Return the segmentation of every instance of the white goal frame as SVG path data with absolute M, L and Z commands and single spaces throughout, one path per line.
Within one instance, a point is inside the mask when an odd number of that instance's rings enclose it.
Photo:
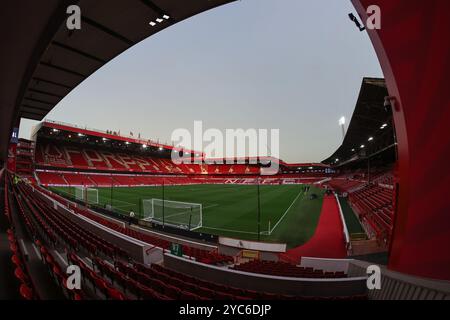
M 143 220 L 155 222 L 161 224 L 163 222 L 161 217 L 155 217 L 155 203 L 159 202 L 165 204 L 163 205 L 169 204 L 168 208 L 170 208 L 170 204 L 174 204 L 178 205 L 182 208 L 184 205 L 186 211 L 166 216 L 164 223 L 168 225 L 174 226 L 180 228 L 187 225 L 182 223 L 183 222 L 178 223 L 175 221 L 169 219 L 176 215 L 180 215 L 187 214 L 191 211 L 187 210 L 194 207 L 198 209 L 199 215 L 199 223 L 194 226 L 188 229 L 192 231 L 203 227 L 203 206 L 201 203 L 197 203 L 185 202 L 169 200 L 165 199 L 152 198 L 150 199 L 142 199 L 142 205 L 144 217 Z M 146 211 L 146 205 L 144 204 L 149 202 L 151 203 L 151 212 Z
M 79 187 L 75 187 L 75 199 L 89 203 L 98 204 L 99 202 L 99 193 L 98 189 L 93 188 Z M 95 195 L 94 200 L 92 200 L 91 196 L 93 192 Z

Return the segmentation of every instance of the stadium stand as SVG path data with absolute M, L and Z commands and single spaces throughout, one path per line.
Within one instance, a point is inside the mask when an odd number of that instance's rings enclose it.
M 131 237 L 148 243 L 154 246 L 167 250 L 169 249 L 171 242 L 157 237 L 148 235 L 129 228 L 123 227 L 91 213 L 86 209 L 81 208 L 79 206 L 71 208 L 79 214 L 80 214 L 109 228 Z M 188 257 L 200 262 L 211 264 L 228 264 L 234 261 L 233 257 L 222 255 L 214 251 L 207 251 L 192 247 L 186 246 L 184 248 L 184 254 Z M 53 198 L 64 201 L 63 198 L 44 189 L 40 190 Z M 110 251 L 110 256 L 114 253 Z M 115 251 L 119 250 L 116 247 Z
M 400 225 L 391 254 L 390 268 L 401 273 L 401 278 L 406 278 L 405 274 L 449 280 L 448 238 L 446 212 L 448 207 L 440 192 L 429 192 L 430 196 L 421 201 L 413 196 L 419 194 L 424 185 L 433 185 L 433 179 L 446 181 L 448 174 L 434 169 L 435 164 L 446 164 L 448 145 L 447 122 L 436 116 L 444 113 L 447 106 L 435 97 L 448 97 L 445 85 L 432 79 L 442 79 L 448 65 L 445 58 L 447 46 L 441 41 L 429 41 L 434 27 L 448 35 L 445 26 L 449 10 L 444 0 L 433 6 L 424 3 L 413 7 L 409 4 L 391 0 L 379 2 L 384 15 L 397 17 L 384 20 L 387 24 L 382 30 L 367 30 L 372 38 L 383 69 L 389 71 L 389 98 L 386 88 L 377 81 L 367 81 L 380 88 L 381 94 L 398 112 L 396 119 L 400 149 L 399 161 L 402 180 L 401 195 L 406 203 L 398 210 Z M 95 15 L 92 8 L 87 11 L 95 28 L 85 29 L 81 38 L 65 36 L 65 24 L 55 23 L 66 14 L 64 9 L 57 15 L 57 2 L 40 3 L 35 8 L 31 2 L 5 7 L 15 13 L 10 16 L 21 22 L 29 12 L 34 12 L 35 31 L 21 38 L 21 28 L 9 28 L 10 19 L 3 19 L 8 31 L 6 39 L 17 39 L 6 46 L 6 56 L 15 59 L 4 59 L 5 79 L 11 90 L 3 90 L 4 112 L 1 128 L 1 162 L 6 162 L 6 151 L 11 131 L 21 117 L 40 120 L 69 92 L 83 80 L 117 54 L 161 28 L 149 28 L 142 34 L 141 24 L 128 23 L 120 27 L 104 18 L 120 11 L 119 6 L 103 6 L 99 16 Z M 39 200 L 28 188 L 9 180 L 5 189 L 5 216 L 13 228 L 19 217 L 34 238 L 51 238 L 52 233 L 59 241 L 65 234 L 54 230 L 60 222 Z M 334 186 L 348 191 L 352 204 L 359 208 L 359 214 L 379 228 L 381 233 L 391 226 L 397 188 L 395 179 L 388 175 L 369 179 L 361 185 L 346 184 Z M 86 247 L 69 256 L 72 260 L 83 267 L 90 290 L 75 293 L 70 297 L 76 300 L 97 297 L 108 299 L 122 299 L 132 297 L 101 274 L 99 265 L 109 264 L 118 257 L 102 256 L 95 267 L 86 262 Z M 241 174 L 260 168 L 236 166 L 205 167 L 194 165 L 182 165 L 172 166 L 164 160 L 149 159 L 152 167 L 147 173 L 199 175 L 207 173 L 220 175 Z M 369 135 L 362 136 L 360 130 L 351 130 L 351 136 L 337 153 L 332 155 L 333 167 L 341 166 L 338 159 L 343 162 L 356 158 L 369 159 L 381 150 L 372 143 L 357 154 L 353 149 L 361 144 L 355 136 L 362 137 L 365 144 Z M 70 295 L 64 287 L 64 277 L 61 273 L 61 266 L 52 251 L 57 246 L 63 250 L 67 245 L 64 239 L 55 244 L 36 241 L 42 255 L 43 262 L 64 292 Z M 446 297 L 437 291 L 428 292 L 422 287 L 411 287 L 389 279 L 389 293 L 385 298 L 393 298 L 395 294 L 413 292 L 412 298 L 442 299 Z M 209 1 L 202 5 L 190 5 L 181 1 L 172 5 L 170 15 L 174 17 L 188 17 L 228 1 Z M 187 298 L 202 297 L 191 291 L 173 292 L 173 288 L 148 291 L 148 297 L 164 299 L 175 296 Z M 21 282 L 19 291 L 24 300 L 40 297 L 25 277 L 34 278 L 23 270 L 17 274 Z M 72 159 L 76 166 L 66 162 L 60 166 L 64 169 L 83 168 L 83 170 L 98 171 L 97 166 L 89 164 L 85 158 L 75 155 Z M 65 59 L 67 50 L 58 50 L 59 36 L 72 52 L 90 58 L 80 59 L 77 68 L 73 66 L 72 59 Z M 66 172 L 42 176 L 49 186 L 55 183 L 69 185 Z M 409 43 L 415 45 L 407 62 L 401 53 L 405 51 L 405 45 L 400 45 L 397 40 L 409 34 Z M 376 92 L 373 88 L 369 94 L 359 94 L 371 100 L 361 104 L 372 110 L 378 105 L 388 110 L 385 103 L 376 103 L 374 97 Z M 125 170 L 133 173 L 141 168 L 135 164 L 113 163 L 117 170 L 105 169 L 109 172 Z M 22 176 L 29 175 L 28 160 L 17 158 L 17 168 Z M 134 41 L 115 41 L 109 32 L 97 33 L 99 25 L 103 31 L 116 30 L 115 37 L 125 34 Z M 365 19 L 365 10 L 371 1 L 354 1 L 359 15 Z M 129 176 L 116 182 L 122 184 L 132 181 L 142 183 L 146 178 Z M 385 136 L 378 135 L 374 141 L 384 140 L 389 143 L 382 147 L 393 149 L 388 132 Z M 390 122 L 368 115 L 373 125 L 379 128 L 379 124 Z M 60 71 L 44 73 L 51 78 L 43 79 L 43 65 Z M 10 242 L 17 246 L 18 235 L 14 227 Z M 427 134 L 423 124 L 432 125 L 435 135 Z M 47 95 L 45 107 L 36 99 L 41 94 Z M 67 71 L 81 78 L 67 82 Z M 27 269 L 26 262 L 17 258 L 14 263 Z M 108 161 L 98 159 L 99 167 L 108 168 Z M 429 157 L 422 150 L 435 150 L 435 156 Z M 115 181 L 115 176 L 110 176 L 98 182 Z M 296 172 L 295 168 L 285 168 L 283 172 Z M 85 179 L 95 184 L 89 172 Z M 104 56 L 96 58 L 101 46 Z M 420 92 L 419 100 L 409 94 Z M 168 16 L 168 25 L 177 21 Z M 437 17 L 434 24 L 429 23 L 431 17 Z M 79 177 L 73 179 L 73 184 L 80 183 Z M 29 176 L 33 191 L 35 181 Z M 431 81 L 411 81 L 411 79 L 423 79 Z M 425 30 L 411 34 L 410 30 Z M 396 36 L 392 36 L 392 29 L 396 29 Z M 99 37 L 102 41 L 90 41 Z M 427 55 L 424 49 L 434 53 Z M 60 65 L 52 65 L 56 60 Z M 245 179 L 236 181 L 247 183 Z M 410 175 L 410 180 L 404 178 Z
M 271 299 L 298 299 L 302 300 L 337 299 L 330 297 L 314 297 L 279 295 L 267 292 L 260 292 L 221 285 L 188 276 L 155 264 L 150 267 L 131 261 L 127 254 L 112 244 L 81 228 L 73 221 L 57 213 L 54 209 L 41 199 L 40 192 L 45 190 L 37 186 L 33 193 L 31 187 L 22 182 L 16 184 L 10 179 L 7 183 L 12 190 L 20 218 L 25 222 L 28 232 L 32 234 L 41 256 L 49 274 L 67 298 L 75 300 L 94 299 L 110 299 L 114 300 L 137 299 L 149 299 L 170 300 L 174 299 L 189 300 L 207 300 L 211 299 L 230 300 Z M 8 231 L 11 249 L 13 253 L 13 263 L 17 265 L 15 272 L 16 277 L 20 280 L 20 293 L 24 299 L 38 299 L 33 283 L 28 275 L 12 231 Z M 76 264 L 81 268 L 84 283 L 83 290 L 67 290 L 66 284 L 67 276 L 62 270 L 64 266 L 55 259 L 56 250 L 68 251 L 66 264 Z M 187 254 L 195 256 L 197 261 L 208 263 L 217 262 L 222 259 L 226 259 L 228 264 L 232 262 L 229 257 L 207 253 L 206 251 L 187 247 Z M 98 222 L 113 227 L 110 223 L 79 208 L 79 212 Z M 356 295 L 354 296 L 341 297 L 338 299 L 366 299 L 367 295 Z M 151 239 L 135 231 L 128 234 L 147 240 Z M 318 277 L 319 273 L 315 271 L 310 275 L 307 270 L 304 275 L 313 278 Z M 322 278 L 328 278 L 331 274 L 321 273 Z M 167 246 L 166 242 L 159 240 L 160 246 Z M 47 196 L 52 193 L 46 190 Z
M 337 192 L 346 196 L 351 206 L 365 227 L 367 234 L 375 236 L 381 244 L 388 245 L 393 227 L 393 220 L 394 210 L 393 205 L 394 197 L 393 178 L 392 169 L 381 168 L 383 169 L 373 168 L 374 172 L 371 176 L 370 181 L 357 174 L 351 175 L 342 175 L 335 177 L 326 183 L 328 187 Z M 359 177 L 356 180 L 355 176 Z
M 122 150 L 102 150 L 85 148 L 73 145 L 56 144 L 55 142 L 46 142 L 42 143 L 38 143 L 36 150 L 36 165 L 41 168 L 57 168 L 62 169 L 73 168 L 81 170 L 97 170 L 121 172 L 135 172 L 157 174 L 181 174 L 194 175 L 203 174 L 226 175 L 252 175 L 259 174 L 259 166 L 255 164 L 251 165 L 238 164 L 232 165 L 225 164 L 221 165 L 195 164 L 175 164 L 169 159 L 159 158 L 154 156 L 150 157 L 137 154 L 124 154 Z
M 306 268 L 300 267 L 284 262 L 262 261 L 256 260 L 252 260 L 252 261 L 234 266 L 233 268 L 236 270 L 253 273 L 257 273 L 277 276 L 288 277 L 311 278 L 344 278 L 347 276 L 342 272 L 324 272 L 323 270 L 319 270 L 311 268 Z
M 378 237 L 387 242 L 392 231 L 393 221 L 393 194 L 392 190 L 380 187 L 376 185 L 368 185 L 362 189 L 353 193 L 350 193 L 349 198 L 353 206 L 360 215 L 361 218 L 367 220 L 376 233 Z
M 99 187 L 122 186 L 149 186 L 166 184 L 167 185 L 211 184 L 255 184 L 258 180 L 260 184 L 271 184 L 275 185 L 284 184 L 315 183 L 323 179 L 321 178 L 294 178 L 282 176 L 277 178 L 269 177 L 258 177 L 250 176 L 247 178 L 243 178 L 232 176 L 227 177 L 203 175 L 201 177 L 195 176 L 175 175 L 165 176 L 141 175 L 105 174 L 78 172 L 72 172 L 48 170 L 44 171 L 37 170 L 36 176 L 42 186 L 80 186 Z

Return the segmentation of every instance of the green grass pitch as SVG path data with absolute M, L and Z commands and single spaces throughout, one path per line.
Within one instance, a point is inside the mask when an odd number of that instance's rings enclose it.
M 168 200 L 193 203 L 201 203 L 203 207 L 203 227 L 195 231 L 248 240 L 257 240 L 258 236 L 257 229 L 258 207 L 257 186 L 253 185 L 187 185 L 183 186 L 164 186 L 164 199 Z M 260 185 L 261 226 L 260 241 L 286 243 L 291 248 L 305 243 L 313 236 L 319 220 L 323 199 L 323 190 L 311 186 L 308 195 L 304 191 L 304 185 Z M 162 198 L 162 186 L 155 187 L 129 187 L 99 188 L 99 205 L 105 205 L 110 204 L 118 210 L 128 215 L 129 211 L 134 211 L 138 217 L 142 217 L 142 199 Z M 75 195 L 75 188 L 57 187 L 51 188 L 61 194 Z M 308 199 L 311 193 L 317 194 L 318 198 L 314 200 Z M 270 220 L 271 234 L 268 234 Z

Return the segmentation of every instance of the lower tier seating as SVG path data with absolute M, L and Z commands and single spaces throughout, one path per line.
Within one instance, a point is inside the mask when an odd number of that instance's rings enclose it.
M 393 190 L 375 185 L 369 185 L 362 189 L 349 195 L 349 199 L 353 206 L 360 215 L 360 218 L 367 221 L 374 230 L 378 238 L 385 241 L 390 238 L 393 226 L 393 216 L 394 212 L 393 207 Z
M 343 278 L 347 276 L 342 272 L 325 272 L 322 270 L 315 270 L 312 268 L 308 268 L 298 267 L 288 263 L 280 262 L 264 261 L 254 260 L 249 262 L 237 265 L 235 265 L 233 269 L 246 272 L 264 274 L 276 276 L 288 277 L 311 278 Z

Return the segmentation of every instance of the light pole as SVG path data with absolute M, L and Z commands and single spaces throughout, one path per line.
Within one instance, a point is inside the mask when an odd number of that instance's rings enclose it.
M 345 126 L 346 122 L 346 118 L 344 116 L 339 119 L 339 124 L 341 127 L 342 133 L 342 137 L 343 141 L 345 139 L 346 131 Z

